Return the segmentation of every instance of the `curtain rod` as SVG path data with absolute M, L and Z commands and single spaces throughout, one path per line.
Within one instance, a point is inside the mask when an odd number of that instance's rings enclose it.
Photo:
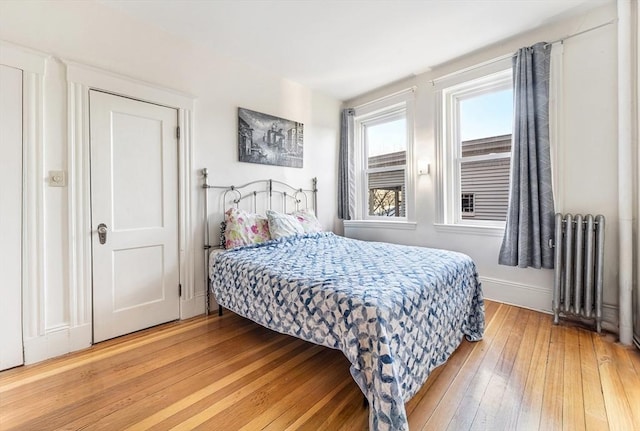
M 373 104 L 395 97 L 399 96 L 406 93 L 415 93 L 417 86 L 412 86 L 381 97 L 376 99 L 365 102 L 359 105 L 354 106 L 347 109 L 360 109 L 369 105 Z
M 584 30 L 564 37 L 545 44 L 545 47 L 551 45 L 558 43 L 564 43 L 565 40 L 584 34 L 601 28 L 615 23 L 617 22 L 617 18 L 612 20 L 593 27 Z
M 513 56 L 513 53 L 504 55 L 458 71 L 430 80 L 431 85 L 433 86 L 440 81 L 459 74 L 471 71 L 502 61 Z M 562 43 L 566 40 L 604 27 L 617 22 L 617 18 L 604 23 L 564 37 L 545 44 L 545 47 L 558 43 Z

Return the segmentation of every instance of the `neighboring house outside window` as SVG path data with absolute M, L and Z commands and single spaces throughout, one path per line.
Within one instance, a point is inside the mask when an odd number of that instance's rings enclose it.
M 506 218 L 508 202 L 511 147 L 511 137 L 513 125 L 513 96 L 512 73 L 510 59 L 500 66 L 502 70 L 487 72 L 479 70 L 471 77 L 463 74 L 440 91 L 440 102 L 442 125 L 439 136 L 439 148 L 441 172 L 438 177 L 440 198 L 439 223 L 451 225 L 472 225 L 503 228 Z
M 406 150 L 384 154 L 371 156 L 367 158 L 368 164 L 367 168 L 368 196 L 368 216 L 406 217 L 405 199 L 406 191 Z
M 461 204 L 461 219 L 466 220 L 486 220 L 505 221 L 507 212 L 509 195 L 510 158 L 511 144 L 511 134 L 464 141 L 461 144 L 461 156 L 460 179 L 462 199 Z M 465 203 L 465 196 L 470 197 Z
M 409 179 L 411 174 L 408 161 L 412 160 L 412 134 L 413 125 L 412 106 L 408 102 L 413 100 L 413 91 L 408 91 L 383 99 L 359 108 L 355 108 L 354 131 L 357 202 L 356 207 L 356 220 L 384 220 L 405 221 L 410 219 L 411 207 L 413 203 L 407 198 L 412 196 L 412 187 Z

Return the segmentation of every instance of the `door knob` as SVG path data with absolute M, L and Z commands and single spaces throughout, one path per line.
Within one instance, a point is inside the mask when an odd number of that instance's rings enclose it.
M 104 223 L 100 223 L 98 226 L 97 231 L 99 236 L 99 240 L 100 244 L 104 244 L 106 243 L 107 231 L 107 227 Z

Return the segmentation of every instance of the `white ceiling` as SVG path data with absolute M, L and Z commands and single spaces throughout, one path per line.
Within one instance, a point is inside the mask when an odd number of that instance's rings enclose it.
M 101 0 L 106 4 L 211 50 L 274 75 L 287 78 L 340 99 L 345 100 L 394 81 L 410 76 L 533 28 L 601 6 L 613 0 L 322 0 Z

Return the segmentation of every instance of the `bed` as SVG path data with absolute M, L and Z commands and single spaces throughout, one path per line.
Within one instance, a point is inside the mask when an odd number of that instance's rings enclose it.
M 342 351 L 351 363 L 351 375 L 369 402 L 369 430 L 408 430 L 404 404 L 419 390 L 432 370 L 446 361 L 465 337 L 471 341 L 481 340 L 484 328 L 484 307 L 481 287 L 474 262 L 464 254 L 442 250 L 354 240 L 342 237 L 329 232 L 306 232 L 281 237 L 212 254 L 209 260 L 208 275 L 212 292 L 219 305 L 269 328 L 317 344 Z

